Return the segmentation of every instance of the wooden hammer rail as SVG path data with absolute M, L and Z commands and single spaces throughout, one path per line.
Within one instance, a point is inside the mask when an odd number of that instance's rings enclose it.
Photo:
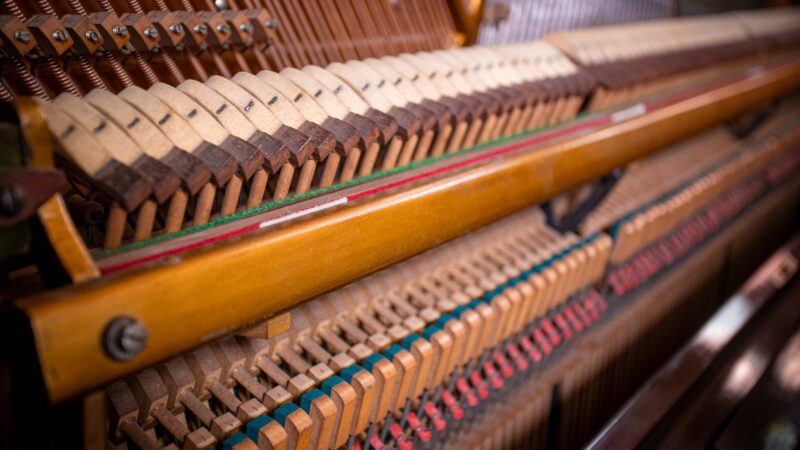
M 368 201 L 354 203 L 296 223 L 166 259 L 145 269 L 133 270 L 79 285 L 48 292 L 18 303 L 30 321 L 49 398 L 56 403 L 286 309 L 302 301 L 466 233 L 569 188 L 591 180 L 674 141 L 732 117 L 796 87 L 800 64 L 790 63 L 584 136 L 517 154 L 442 179 L 386 193 Z M 143 351 L 124 363 L 110 359 L 100 343 L 107 327 L 117 317 L 132 317 L 147 330 L 148 340 Z

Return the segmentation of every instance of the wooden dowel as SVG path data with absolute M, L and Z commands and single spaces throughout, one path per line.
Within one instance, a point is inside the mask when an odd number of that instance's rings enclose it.
M 339 165 L 341 158 L 339 154 L 332 152 L 327 156 L 321 177 L 320 176 L 319 187 L 324 188 L 332 185 L 337 173 Z
M 273 200 L 281 200 L 287 197 L 291 184 L 294 175 L 295 169 L 293 165 L 286 163 L 280 170 L 273 195 Z
M 366 176 L 372 173 L 375 164 L 379 155 L 381 146 L 377 142 L 373 142 L 367 149 L 366 153 L 362 159 L 358 174 L 361 177 Z
M 157 206 L 156 202 L 152 200 L 147 200 L 139 208 L 137 215 L 134 233 L 134 241 L 138 242 L 149 239 L 151 237 L 156 214 L 157 210 Z
M 360 149 L 354 148 L 350 152 L 347 156 L 343 165 L 342 170 L 340 176 L 340 182 L 346 182 L 351 180 L 354 176 L 362 153 Z
M 246 203 L 246 208 L 251 208 L 257 206 L 262 203 L 266 189 L 269 177 L 267 172 L 263 169 L 259 169 L 253 176 L 250 185 L 249 194 Z
M 214 201 L 216 194 L 216 189 L 213 185 L 207 184 L 196 197 L 196 202 L 194 214 L 193 225 L 202 225 L 208 222 L 213 206 Z M 229 189 L 232 179 L 228 183 L 226 189 Z
M 307 192 L 310 188 L 317 165 L 317 161 L 309 159 L 301 167 L 297 180 L 295 187 L 295 194 L 301 194 Z
M 110 209 L 106 225 L 103 248 L 114 248 L 120 246 L 122 242 L 125 230 L 128 212 L 118 205 L 115 202 Z
M 171 233 L 180 230 L 183 224 L 188 201 L 188 193 L 181 189 L 174 193 L 171 199 L 167 213 L 165 223 L 165 233 Z M 210 186 L 211 189 L 216 189 L 214 185 L 208 182 L 207 185 L 202 189 L 206 189 Z
M 228 183 L 224 194 L 220 211 L 220 216 L 226 216 L 234 213 L 237 209 L 242 183 L 242 179 L 234 175 Z

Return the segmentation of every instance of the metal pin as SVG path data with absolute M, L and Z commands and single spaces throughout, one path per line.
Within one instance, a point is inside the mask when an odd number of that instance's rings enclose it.
M 65 31 L 61 29 L 58 29 L 53 31 L 52 36 L 54 40 L 61 42 L 63 42 L 67 40 L 67 35 Z
M 92 42 L 98 42 L 100 38 L 99 34 L 96 31 L 92 30 L 87 30 L 84 35 L 88 41 Z
M 394 421 L 394 419 L 391 411 L 388 412 L 384 421 L 384 425 L 381 431 L 380 436 L 380 440 L 383 442 L 387 442 L 387 436 L 388 438 L 390 428 Z
M 147 37 L 151 39 L 156 39 L 160 36 L 159 35 L 158 31 L 154 28 L 150 27 L 146 27 L 143 31 L 143 34 Z
M 31 33 L 26 30 L 18 30 L 14 32 L 14 38 L 19 41 L 23 43 L 27 43 L 29 42 L 31 38 Z
M 362 450 L 370 450 L 371 445 L 370 441 L 372 437 L 375 433 L 375 423 L 370 421 L 367 431 Z
M 405 403 L 402 416 L 401 415 L 400 426 L 403 429 L 405 429 L 407 424 L 407 419 L 410 412 L 411 404 L 411 400 L 412 399 L 408 398 Z
M 426 387 L 422 394 L 420 403 L 417 411 L 416 414 L 419 417 L 424 417 L 424 407 L 428 401 L 429 393 L 428 387 L 427 389 Z

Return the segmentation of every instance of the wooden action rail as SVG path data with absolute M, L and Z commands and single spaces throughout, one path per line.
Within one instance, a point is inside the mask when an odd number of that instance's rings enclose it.
M 411 440 L 432 441 L 434 432 L 458 425 L 461 409 L 471 421 L 473 408 L 500 392 L 516 371 L 519 379 L 537 359 L 536 352 L 520 359 L 517 341 L 525 347 L 538 337 L 532 329 L 540 321 L 555 346 L 581 332 L 593 322 L 583 307 L 586 299 L 600 297 L 591 289 L 603 280 L 612 242 L 603 232 L 581 238 L 573 233 L 559 233 L 547 226 L 543 212 L 533 207 L 472 234 L 292 309 L 292 325 L 289 332 L 265 341 L 256 330 L 191 351 L 163 364 L 114 383 L 108 392 L 113 407 L 110 424 L 112 440 L 147 438 L 153 449 L 172 441 L 185 447 L 187 438 L 223 441 L 223 447 L 234 441 L 276 447 L 305 448 L 307 439 L 313 449 L 341 448 L 351 441 L 390 444 L 407 448 Z M 694 184 L 673 195 L 686 205 L 664 213 L 662 224 L 671 224 L 663 233 L 681 233 L 680 242 L 691 246 L 700 235 L 684 234 L 680 223 L 690 220 L 708 225 L 710 216 L 725 223 L 768 191 L 769 168 L 790 165 L 798 157 L 796 123 L 786 112 L 775 117 L 761 135 L 739 142 L 728 141 L 712 158 L 713 164 L 700 164 L 690 181 Z M 226 411 L 204 427 L 182 428 L 174 417 L 209 416 L 203 409 L 186 410 L 168 400 L 194 395 L 207 402 L 213 411 Z M 685 179 L 677 168 L 685 164 L 680 147 L 661 154 L 673 169 L 662 176 L 681 187 Z M 148 430 L 155 421 L 169 429 L 165 442 Z M 281 418 L 287 407 L 307 420 Z M 796 172 L 791 169 L 771 183 L 776 186 Z M 718 227 L 698 228 L 707 239 Z M 692 143 L 696 152 L 704 147 L 702 139 Z M 559 331 L 548 329 L 551 315 Z M 226 421 L 229 432 L 213 425 Z M 450 396 L 460 397 L 461 404 L 449 403 Z M 391 429 L 391 438 L 374 428 Z M 443 406 L 439 404 L 441 391 L 447 392 Z M 536 342 L 547 355 L 546 342 Z
M 58 402 L 287 309 L 297 303 L 471 231 L 567 189 L 592 180 L 668 144 L 730 118 L 797 87 L 800 63 L 790 61 L 755 73 L 709 91 L 611 125 L 596 132 L 540 147 L 533 151 L 519 151 L 420 185 L 409 185 L 282 226 L 231 241 L 174 255 L 150 265 L 82 284 L 48 292 L 19 302 L 19 308 L 27 315 L 34 336 L 49 400 Z M 126 362 L 111 360 L 104 351 L 101 340 L 110 322 L 119 317 L 132 317 L 147 330 L 148 340 L 144 350 Z M 522 150 L 536 147 L 521 137 L 518 143 L 503 144 L 504 148 Z M 320 266 L 320 261 L 329 261 L 334 254 L 336 264 Z M 237 308 L 230 308 L 230 299 L 236 299 Z M 171 303 L 165 310 L 165 299 Z

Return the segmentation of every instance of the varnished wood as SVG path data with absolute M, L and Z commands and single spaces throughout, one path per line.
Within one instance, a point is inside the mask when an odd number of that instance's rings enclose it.
M 794 87 L 798 81 L 800 63 L 794 62 L 694 97 L 591 134 L 511 156 L 456 175 L 392 193 L 330 213 L 211 248 L 190 252 L 168 262 L 111 276 L 97 282 L 50 292 L 24 301 L 19 305 L 31 320 L 50 400 L 59 401 L 196 345 L 207 339 L 253 322 L 310 297 L 467 232 L 566 189 L 595 178 L 682 137 L 719 122 Z M 108 321 L 122 313 L 137 318 L 148 328 L 150 339 L 144 351 L 130 362 L 113 362 L 104 355 L 99 338 Z M 324 271 L 307 262 L 326 258 L 335 253 L 341 263 Z M 164 297 L 193 301 L 175 301 L 166 316 L 163 306 Z M 205 317 L 192 323 L 170 320 L 169 317 Z M 227 307 L 230 296 L 238 298 L 238 308 Z M 357 240 L 346 230 L 361 229 Z M 271 292 L 270 302 L 263 302 L 264 292 Z M 243 274 L 256 282 L 241 283 Z M 387 240 L 398 244 L 390 247 L 383 245 Z M 445 210 L 449 220 L 441 221 Z M 150 286 L 162 286 L 155 293 Z

